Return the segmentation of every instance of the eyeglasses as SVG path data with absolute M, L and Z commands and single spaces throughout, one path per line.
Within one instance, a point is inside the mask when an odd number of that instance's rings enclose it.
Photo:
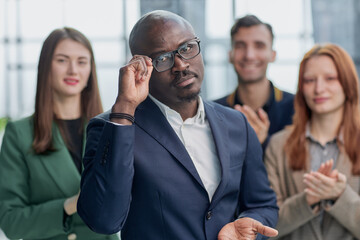
M 196 37 L 195 39 L 190 40 L 187 42 L 181 45 L 178 49 L 162 54 L 159 56 L 154 58 L 152 62 L 154 67 L 157 71 L 158 72 L 163 72 L 167 70 L 172 68 L 174 64 L 175 54 L 179 54 L 180 57 L 186 60 L 192 59 L 193 58 L 197 56 L 200 52 L 200 39 Z

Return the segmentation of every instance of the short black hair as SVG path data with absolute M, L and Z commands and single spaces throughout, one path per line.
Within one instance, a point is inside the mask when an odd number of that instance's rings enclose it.
M 254 26 L 259 25 L 264 25 L 269 31 L 271 35 L 272 41 L 273 43 L 274 37 L 272 27 L 270 24 L 263 22 L 258 18 L 254 15 L 247 15 L 245 16 L 237 19 L 231 29 L 231 41 L 233 40 L 233 36 L 237 33 L 240 28 L 245 27 L 245 28 Z

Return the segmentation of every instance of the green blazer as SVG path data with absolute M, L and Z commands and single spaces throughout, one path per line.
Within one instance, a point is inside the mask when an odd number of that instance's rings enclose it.
M 63 221 L 63 206 L 65 199 L 78 193 L 80 184 L 80 175 L 64 143 L 58 128 L 54 123 L 53 128 L 53 135 L 55 151 L 45 155 L 35 154 L 32 149 L 33 133 L 33 118 L 30 117 L 16 121 L 8 123 L 5 131 L 0 154 L 0 227 L 9 239 L 50 239 L 54 240 L 71 239 L 83 240 L 100 239 L 118 239 L 117 235 L 108 236 L 96 234 L 89 229 L 76 213 L 69 217 L 64 226 Z

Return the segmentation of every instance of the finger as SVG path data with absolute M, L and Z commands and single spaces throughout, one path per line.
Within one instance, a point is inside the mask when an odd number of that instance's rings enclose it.
M 324 163 L 322 163 L 317 171 L 318 172 L 328 176 L 330 175 L 333 165 L 333 159 L 329 159 L 331 160 L 328 160 Z
M 324 192 L 324 190 L 315 183 L 309 180 L 305 179 L 303 181 L 307 188 L 311 189 L 314 192 L 318 194 L 323 194 Z
M 253 109 L 246 105 L 243 105 L 243 109 L 245 113 L 249 116 L 248 118 L 253 121 L 255 121 L 259 120 L 259 118 L 255 111 Z
M 344 174 L 340 173 L 338 173 L 338 178 L 337 176 L 338 181 L 345 183 L 346 183 L 347 178 L 346 177 Z
M 152 59 L 148 57 L 145 57 L 145 62 L 147 70 L 146 74 L 144 76 L 144 80 L 148 82 L 150 80 L 151 76 L 153 70 Z
M 238 104 L 237 103 L 234 107 L 234 109 L 244 114 L 248 121 L 249 121 L 250 115 L 249 117 L 248 112 L 243 108 L 245 107 Z
M 329 192 L 331 192 L 334 185 L 334 180 L 332 180 L 333 182 L 331 183 L 325 182 L 319 179 L 313 175 L 311 174 L 308 174 L 304 175 L 304 182 L 307 187 L 312 189 L 313 192 L 315 192 L 323 197 L 328 195 Z
M 269 127 L 270 126 L 270 122 L 267 114 L 262 108 L 259 108 L 257 112 L 259 118 L 265 126 Z
M 316 177 L 314 178 L 321 182 L 319 185 L 324 185 L 328 187 L 333 187 L 335 183 L 335 180 L 332 178 L 324 175 L 318 172 L 312 172 L 310 175 L 314 177 Z
M 337 169 L 335 169 L 331 171 L 329 175 L 329 177 L 336 179 L 338 178 L 338 175 L 339 173 Z
M 332 186 L 333 188 L 334 183 L 325 182 L 321 180 L 315 176 L 311 173 L 312 174 L 305 174 L 304 177 L 304 182 L 308 187 L 312 189 L 319 194 L 324 195 L 328 192 L 331 191 Z
M 234 109 L 238 111 L 243 113 L 243 107 L 241 105 L 237 104 L 234 106 Z
M 270 237 L 274 237 L 278 235 L 278 231 L 277 230 L 267 226 L 262 225 L 259 221 L 258 223 L 255 227 L 256 231 L 257 232 L 265 236 Z
M 333 167 L 333 159 L 331 159 L 329 160 L 324 163 L 324 170 L 323 174 L 329 176 Z
M 330 163 L 330 160 L 329 160 L 324 163 L 322 163 L 317 171 L 325 175 L 328 175 L 330 172 L 332 167 Z
M 322 199 L 322 195 L 314 191 L 312 190 L 314 189 L 309 188 L 305 188 L 304 191 L 305 193 L 313 197 L 315 197 L 319 199 Z
M 306 174 L 304 174 L 304 181 L 310 182 L 310 183 L 318 185 L 321 184 L 321 180 L 320 180 L 311 173 L 313 172 Z
M 234 106 L 234 109 L 244 114 L 244 115 L 250 124 L 252 125 L 251 119 L 248 113 L 244 108 L 244 106 L 241 106 L 237 104 L 237 105 Z
M 131 76 L 132 75 L 134 76 L 134 80 L 137 81 L 141 80 L 142 76 L 147 70 L 147 69 L 140 59 L 135 59 L 137 60 L 132 60 L 124 67 L 123 68 L 123 75 L 127 75 Z
M 330 160 L 326 161 L 326 165 L 327 163 L 329 167 L 332 168 L 334 164 L 334 161 L 332 157 Z
M 137 68 L 138 66 L 137 71 L 137 78 L 135 79 L 140 80 L 144 80 L 146 75 L 147 75 L 148 71 L 147 65 L 144 58 L 143 57 L 135 59 L 137 64 L 138 62 Z
M 141 55 L 134 55 L 132 59 L 130 60 L 129 65 L 130 63 L 133 67 L 134 66 L 136 72 L 135 75 L 136 80 L 145 80 L 148 75 L 149 69 L 148 70 L 149 64 L 148 62 L 152 60 L 149 57 Z M 151 65 L 153 64 L 151 63 L 150 63 Z
M 325 164 L 323 163 L 322 163 L 317 171 L 323 174 L 327 173 L 326 172 Z
M 231 240 L 231 238 L 223 235 L 219 235 L 218 238 L 218 240 Z
M 259 129 L 265 128 L 264 124 L 262 122 L 259 117 L 254 110 L 249 107 L 250 106 L 244 105 L 243 108 L 244 113 L 247 118 L 247 119 L 254 129 L 257 128 L 261 128 Z

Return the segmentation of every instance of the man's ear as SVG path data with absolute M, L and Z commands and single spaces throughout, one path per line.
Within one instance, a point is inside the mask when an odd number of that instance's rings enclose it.
M 274 62 L 276 59 L 277 52 L 274 50 L 272 50 L 271 57 L 271 58 L 270 62 Z

